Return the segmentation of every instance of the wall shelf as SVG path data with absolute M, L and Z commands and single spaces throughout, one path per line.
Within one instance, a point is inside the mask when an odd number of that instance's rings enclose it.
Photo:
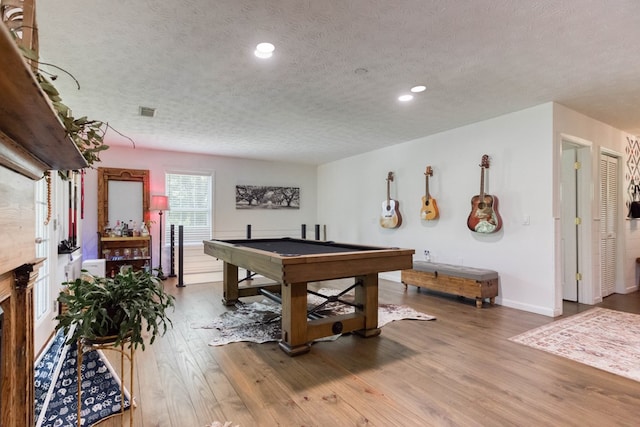
M 0 163 L 12 170 L 34 179 L 40 178 L 44 170 L 75 170 L 87 167 L 87 163 L 75 144 L 67 134 L 48 97 L 42 90 L 30 68 L 5 25 L 0 25 L 0 92 L 2 96 L 0 100 Z
M 122 265 L 131 265 L 134 270 L 143 269 L 146 262 L 150 269 L 152 263 L 151 254 L 151 236 L 127 237 L 101 237 L 99 232 L 99 256 L 105 259 L 105 275 L 110 276 L 116 275 Z

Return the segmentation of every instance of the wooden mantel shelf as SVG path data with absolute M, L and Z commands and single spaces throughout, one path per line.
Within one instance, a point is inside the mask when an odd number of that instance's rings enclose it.
M 85 159 L 66 132 L 46 94 L 43 92 L 5 25 L 0 25 L 0 95 L 0 164 L 33 179 L 39 178 L 43 170 L 75 170 L 87 167 Z

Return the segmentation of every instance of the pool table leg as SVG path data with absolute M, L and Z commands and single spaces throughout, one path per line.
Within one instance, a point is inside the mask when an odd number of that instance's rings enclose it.
M 238 285 L 238 267 L 234 265 L 224 261 L 223 270 L 223 295 L 222 302 L 227 306 L 231 306 L 235 304 L 238 300 L 239 296 Z
M 309 352 L 311 347 L 311 343 L 307 341 L 307 283 L 286 283 L 281 285 L 282 309 L 282 335 L 279 344 L 280 348 L 290 356 L 295 356 Z
M 355 303 L 363 307 L 356 309 L 363 312 L 365 317 L 365 329 L 354 331 L 354 333 L 364 337 L 370 337 L 377 336 L 382 332 L 378 327 L 378 274 L 376 273 L 355 278 L 363 284 L 355 288 Z

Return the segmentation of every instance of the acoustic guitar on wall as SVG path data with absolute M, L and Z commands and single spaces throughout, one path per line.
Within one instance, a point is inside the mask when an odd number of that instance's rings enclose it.
M 386 200 L 382 202 L 382 210 L 380 220 L 380 225 L 384 228 L 397 228 L 401 225 L 402 221 L 401 215 L 399 211 L 399 202 L 390 198 L 390 182 L 394 180 L 393 172 L 388 172 L 387 180 L 387 196 Z
M 435 199 L 431 197 L 429 189 L 429 177 L 433 176 L 433 171 L 431 166 L 427 166 L 425 173 L 425 194 L 422 198 L 422 205 L 420 215 L 422 220 L 433 220 L 438 218 L 439 214 L 437 204 Z
M 496 232 L 502 228 L 502 220 L 497 209 L 498 205 L 498 201 L 497 197 L 485 193 L 485 170 L 489 168 L 489 156 L 485 154 L 482 158 L 481 165 L 480 194 L 473 197 L 471 201 L 472 209 L 467 221 L 468 228 L 472 231 L 480 233 L 491 233 Z

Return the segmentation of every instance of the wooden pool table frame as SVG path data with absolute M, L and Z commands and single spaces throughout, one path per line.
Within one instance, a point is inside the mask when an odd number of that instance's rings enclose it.
M 242 297 L 259 295 L 261 289 L 282 294 L 282 336 L 279 345 L 290 357 L 308 352 L 313 340 L 334 335 L 338 329 L 341 333 L 354 332 L 361 336 L 368 337 L 379 335 L 378 320 L 378 272 L 411 269 L 414 250 L 334 243 L 335 245 L 352 247 L 354 251 L 303 255 L 284 255 L 241 245 L 248 240 L 204 240 L 204 253 L 224 261 L 223 280 L 223 304 L 232 306 Z M 340 279 L 354 277 L 359 285 L 355 287 L 355 299 L 356 309 L 354 313 L 313 320 L 307 320 L 307 283 L 319 281 Z M 278 283 L 239 286 L 238 275 L 239 267 L 255 272 Z M 300 239 L 288 239 L 312 245 L 333 244 L 328 242 L 307 241 Z

